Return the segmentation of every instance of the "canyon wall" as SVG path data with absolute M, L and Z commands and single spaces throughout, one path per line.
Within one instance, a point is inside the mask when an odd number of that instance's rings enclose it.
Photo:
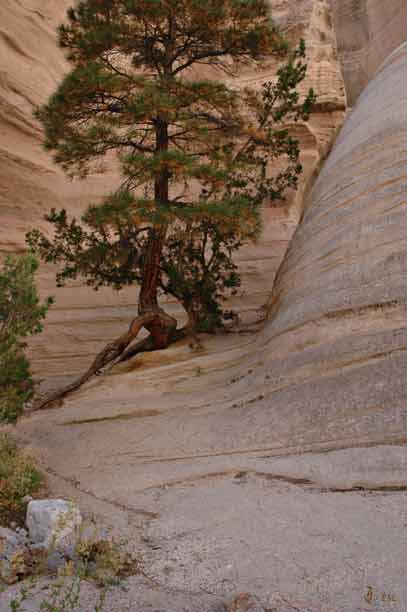
M 350 106 L 353 106 L 357 98 L 367 85 L 388 55 L 406 40 L 407 22 L 406 0 L 330 0 L 334 14 L 335 28 L 347 91 Z
M 332 9 L 322 0 L 274 0 L 276 15 L 294 41 L 304 34 L 310 54 L 310 83 L 320 90 L 320 103 L 313 121 L 298 130 L 304 145 L 305 180 L 288 213 L 265 209 L 265 230 L 261 243 L 241 256 L 249 291 L 238 299 L 248 313 L 270 293 L 267 321 L 258 333 L 247 327 L 230 334 L 202 339 L 202 346 L 193 348 L 183 341 L 165 351 L 141 355 L 89 383 L 57 409 L 34 413 L 20 420 L 13 433 L 32 446 L 43 465 L 53 496 L 70 496 L 130 541 L 143 561 L 143 575 L 126 580 L 126 589 L 109 592 L 108 603 L 113 610 L 164 608 L 210 612 L 215 594 L 225 601 L 235 592 L 255 591 L 261 610 L 335 610 L 390 609 L 400 612 L 407 610 L 406 562 L 407 368 L 407 44 L 399 46 L 407 11 L 399 1 L 332 0 Z M 39 61 L 36 34 L 41 30 L 53 54 L 52 19 L 61 18 L 52 1 L 45 15 L 42 2 L 7 0 L 28 42 L 18 44 L 17 23 L 0 6 L 2 37 L 9 58 L 1 67 L 0 95 L 2 101 L 0 171 L 1 250 L 21 250 L 23 233 L 55 202 L 77 212 L 114 182 L 113 174 L 94 176 L 85 184 L 69 184 L 40 149 L 40 133 L 31 118 L 31 106 L 49 92 L 65 69 L 62 57 Z M 36 372 L 58 380 L 79 370 L 105 340 L 118 333 L 133 313 L 132 295 L 103 292 L 98 297 L 80 285 L 59 291 L 46 333 L 33 344 Z M 369 82 L 348 117 L 308 197 L 304 199 L 343 119 L 344 92 L 337 59 L 333 22 L 336 26 L 349 99 L 352 105 L 364 82 Z M 53 291 L 51 270 L 41 272 L 43 289 Z M 242 75 L 240 79 L 259 82 L 268 75 Z M 85 612 L 95 609 L 89 599 L 80 608 Z M 31 70 L 23 74 L 25 61 L 31 61 Z M 20 56 L 19 71 L 10 69 Z
M 276 274 L 303 209 L 306 196 L 341 126 L 346 108 L 345 86 L 351 101 L 385 58 L 400 43 L 407 16 L 400 0 L 383 3 L 366 0 L 357 3 L 322 0 L 274 0 L 272 4 L 274 17 L 294 46 L 302 36 L 307 43 L 308 75 L 303 91 L 311 85 L 318 95 L 318 105 L 308 124 L 298 126 L 296 133 L 301 142 L 304 176 L 297 193 L 292 195 L 286 209 L 264 208 L 264 232 L 258 244 L 244 249 L 238 257 L 244 278 L 244 291 L 229 303 L 240 312 L 243 328 L 260 320 Z M 34 107 L 46 100 L 68 67 L 56 43 L 55 31 L 71 1 L 5 0 L 0 5 L 0 39 L 2 52 L 0 58 L 0 252 L 16 252 L 24 248 L 24 233 L 32 227 L 44 227 L 43 214 L 52 207 L 66 207 L 71 214 L 79 214 L 88 205 L 96 202 L 115 185 L 116 177 L 109 169 L 84 181 L 69 181 L 41 148 L 41 131 L 32 114 Z M 42 267 L 40 281 L 42 293 L 56 295 L 56 304 L 50 313 L 45 333 L 32 341 L 32 354 L 35 372 L 56 384 L 82 370 L 98 349 L 120 333 L 134 314 L 136 295 L 130 290 L 117 293 L 106 289 L 97 294 L 79 282 L 62 289 L 55 288 L 55 269 Z M 272 65 L 259 73 L 242 73 L 237 84 L 257 86 L 274 75 L 276 66 Z M 176 304 L 167 302 L 165 307 L 178 316 L 183 315 Z M 342 58 L 343 81 L 339 59 Z

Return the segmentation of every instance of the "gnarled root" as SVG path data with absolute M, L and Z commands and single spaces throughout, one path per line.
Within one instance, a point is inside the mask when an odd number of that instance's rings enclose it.
M 151 335 L 146 338 L 129 347 L 122 355 L 118 358 L 117 363 L 122 363 L 128 361 L 137 355 L 141 353 L 147 352 L 151 352 L 157 350 L 157 348 L 154 343 L 152 336 Z M 188 336 L 187 328 L 182 328 L 180 329 L 176 329 L 172 336 L 171 343 L 176 342 Z
M 86 372 L 75 381 L 63 388 L 52 393 L 45 397 L 41 398 L 35 403 L 31 409 L 33 411 L 44 409 L 50 407 L 54 402 L 59 402 L 69 394 L 75 391 L 87 382 L 109 364 L 118 360 L 125 352 L 128 347 L 135 339 L 143 327 L 149 330 L 151 335 L 147 338 L 136 345 L 127 358 L 135 354 L 144 350 L 156 350 L 165 348 L 177 338 L 176 329 L 176 321 L 161 311 L 152 313 L 144 314 L 133 320 L 127 332 L 114 341 L 110 343 L 97 355 L 92 364 Z M 160 323 L 164 333 L 160 334 Z

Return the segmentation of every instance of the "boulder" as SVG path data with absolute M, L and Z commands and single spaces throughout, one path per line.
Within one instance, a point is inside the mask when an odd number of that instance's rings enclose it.
M 37 548 L 41 548 L 48 551 L 53 550 L 58 551 L 67 556 L 70 556 L 69 551 L 73 550 L 79 538 L 79 529 L 82 523 L 82 517 L 78 508 L 71 502 L 63 500 L 35 500 L 30 502 L 27 509 L 26 524 L 28 529 L 31 542 Z

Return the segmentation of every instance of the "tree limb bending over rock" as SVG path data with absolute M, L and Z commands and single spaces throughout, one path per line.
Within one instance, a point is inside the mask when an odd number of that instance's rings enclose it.
M 106 345 L 104 349 L 97 355 L 92 364 L 86 372 L 72 383 L 61 389 L 51 393 L 35 402 L 31 410 L 34 411 L 45 409 L 49 407 L 56 402 L 60 401 L 69 394 L 77 390 L 108 365 L 118 360 L 125 361 L 126 350 L 129 346 L 136 338 L 144 326 L 153 324 L 155 318 L 159 317 L 160 313 L 142 315 L 134 319 L 130 325 L 128 331 L 112 342 Z M 153 349 L 154 343 L 149 343 L 149 337 L 142 341 L 129 353 L 127 358 L 133 357 L 137 352 L 148 350 L 150 344 Z M 181 329 L 178 333 L 175 333 L 173 341 L 181 337 Z

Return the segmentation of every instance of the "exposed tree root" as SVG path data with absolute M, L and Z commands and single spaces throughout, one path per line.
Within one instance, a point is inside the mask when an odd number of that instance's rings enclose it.
M 138 342 L 134 345 L 129 347 L 117 360 L 117 363 L 122 363 L 128 361 L 139 353 L 150 352 L 158 350 L 154 343 L 152 336 L 151 335 L 146 338 Z M 175 342 L 188 336 L 188 331 L 185 327 L 181 329 L 177 329 L 172 335 L 171 344 Z
M 110 343 L 97 355 L 92 364 L 85 373 L 72 383 L 63 388 L 53 392 L 47 396 L 41 398 L 32 406 L 31 411 L 41 410 L 49 407 L 53 404 L 62 400 L 69 394 L 78 389 L 96 375 L 108 365 L 116 361 L 126 361 L 135 355 L 140 352 L 156 350 L 160 348 L 166 348 L 160 343 L 159 347 L 155 343 L 152 335 L 143 340 L 127 351 L 126 350 L 135 339 L 143 327 L 149 328 L 152 324 L 157 326 L 161 314 L 156 312 L 142 315 L 133 320 L 127 332 L 114 341 Z M 168 338 L 167 346 L 181 337 L 182 330 L 174 332 L 173 337 Z
M 142 352 L 148 352 L 152 351 L 157 350 L 155 346 L 153 338 L 150 335 L 142 340 L 131 346 L 121 354 L 121 356 L 117 359 L 117 363 L 122 363 L 128 361 L 132 358 L 138 354 Z

